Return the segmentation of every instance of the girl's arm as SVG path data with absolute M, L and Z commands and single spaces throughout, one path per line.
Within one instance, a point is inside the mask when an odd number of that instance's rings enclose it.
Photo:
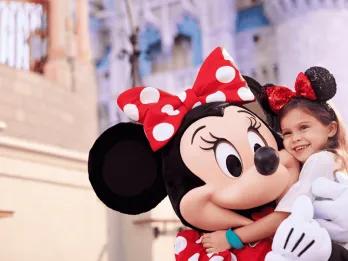
M 248 225 L 235 229 L 234 230 L 243 243 L 249 243 L 253 242 L 273 236 L 278 227 L 283 220 L 290 214 L 286 212 L 274 212 Z M 215 253 L 223 251 L 232 247 L 227 243 L 226 234 L 226 230 L 221 230 L 215 232 L 204 234 L 202 238 L 202 243 L 204 247 L 208 253 Z
M 260 219 L 249 225 L 244 226 L 236 229 L 234 231 L 239 237 L 243 243 L 249 243 L 253 242 L 273 236 L 282 221 L 290 215 L 286 212 L 274 212 Z

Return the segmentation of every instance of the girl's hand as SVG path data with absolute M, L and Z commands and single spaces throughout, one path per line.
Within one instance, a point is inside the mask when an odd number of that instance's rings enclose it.
M 281 164 L 288 168 L 298 168 L 299 170 L 299 161 L 294 158 L 291 154 L 284 149 L 280 151 L 279 150 L 279 155 Z
M 217 231 L 203 234 L 202 238 L 202 242 L 203 246 L 206 250 L 207 253 L 216 253 L 221 252 L 227 250 L 231 248 L 226 238 L 226 230 L 219 230 L 221 231 Z

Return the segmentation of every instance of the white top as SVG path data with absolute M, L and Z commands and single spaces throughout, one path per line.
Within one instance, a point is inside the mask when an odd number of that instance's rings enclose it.
M 335 180 L 335 174 L 334 176 L 335 166 L 335 154 L 331 152 L 325 151 L 320 151 L 320 152 L 312 154 L 306 161 L 303 166 L 300 173 L 298 181 L 290 187 L 290 188 L 286 193 L 280 200 L 277 205 L 275 211 L 291 212 L 292 205 L 297 197 L 301 195 L 308 195 L 313 201 L 314 197 L 311 191 L 311 187 L 314 180 L 320 177 L 324 177 L 331 180 Z

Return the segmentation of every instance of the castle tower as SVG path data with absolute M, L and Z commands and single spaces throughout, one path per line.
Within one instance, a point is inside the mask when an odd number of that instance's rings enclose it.
M 338 86 L 337 94 L 334 100 L 344 119 L 348 119 L 348 110 L 346 106 L 346 96 L 348 85 L 348 75 L 346 69 L 346 65 L 348 58 L 348 35 L 345 33 L 348 22 L 348 6 L 346 1 L 324 0 L 326 1 L 313 0 L 303 1 L 299 0 L 295 1 L 291 0 L 265 0 L 265 9 L 268 16 L 275 26 L 275 42 L 278 60 L 280 83 L 293 86 L 295 77 L 299 71 L 304 70 L 314 65 L 319 65 L 328 68 L 335 76 Z
M 106 260 L 107 256 L 103 249 L 107 240 L 105 208 L 97 199 L 88 181 L 87 166 L 88 151 L 97 135 L 96 84 L 89 48 L 87 0 L 37 0 L 15 1 L 0 1 L 0 192 L 0 212 L 13 213 L 11 217 L 0 220 L 0 239 L 1 245 L 0 260 Z

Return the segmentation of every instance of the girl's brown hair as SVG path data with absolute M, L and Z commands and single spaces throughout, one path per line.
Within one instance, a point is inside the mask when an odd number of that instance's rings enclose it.
M 314 117 L 325 126 L 328 126 L 330 123 L 335 122 L 337 123 L 337 131 L 334 136 L 329 138 L 327 143 L 323 149 L 335 153 L 337 157 L 336 158 L 340 166 L 336 171 L 342 170 L 348 172 L 348 150 L 346 134 L 345 128 L 343 123 L 339 116 L 330 105 L 325 102 L 311 101 L 307 99 L 299 98 L 294 98 L 285 106 L 282 109 L 279 113 L 279 118 L 280 120 L 290 111 L 294 109 L 301 109 L 308 113 Z

